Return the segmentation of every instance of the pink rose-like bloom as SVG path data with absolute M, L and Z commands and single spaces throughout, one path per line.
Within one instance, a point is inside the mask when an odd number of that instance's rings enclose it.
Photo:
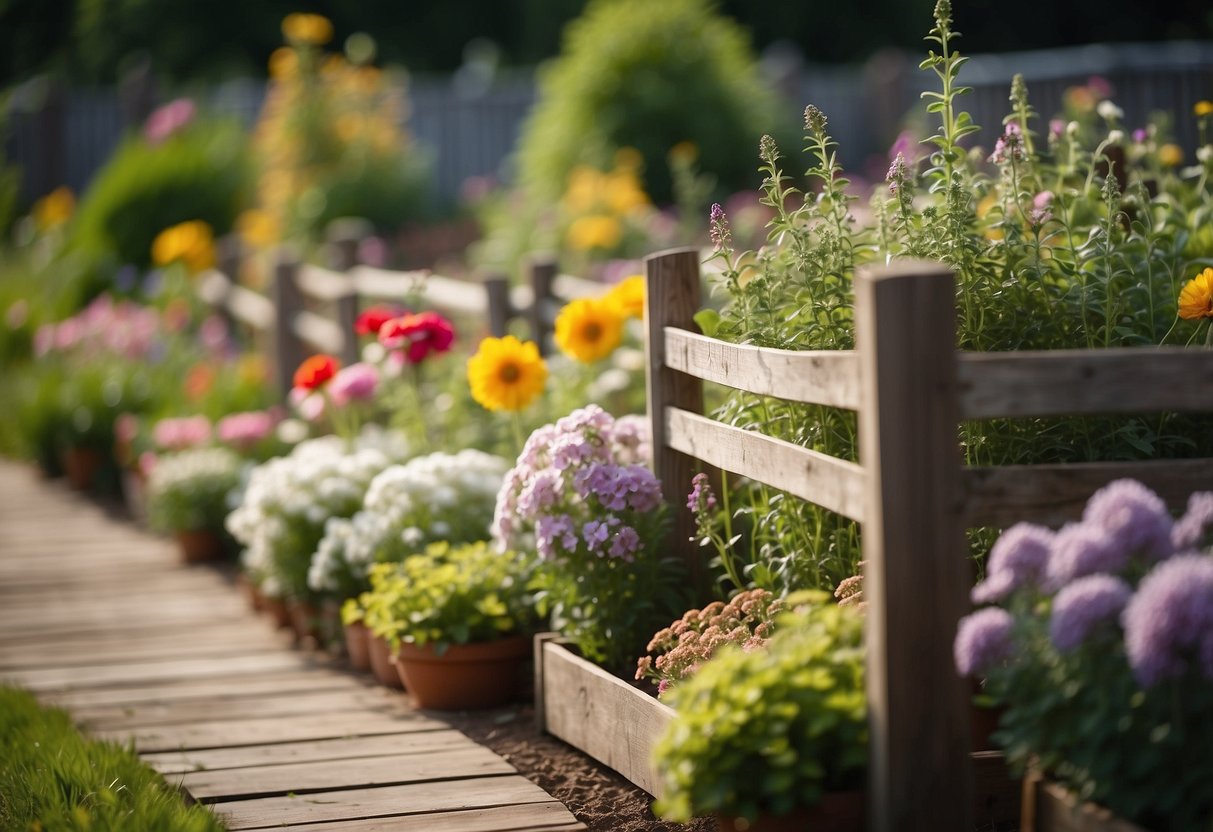
M 203 415 L 190 417 L 184 417 L 164 419 L 156 423 L 153 429 L 153 438 L 158 447 L 173 451 L 182 450 L 203 445 L 212 438 L 212 427 L 210 421 Z
M 343 406 L 353 401 L 366 401 L 372 399 L 378 386 L 380 378 L 378 369 L 371 364 L 360 362 L 341 369 L 328 385 L 327 392 L 336 406 Z
M 155 110 L 148 118 L 144 127 L 144 137 L 149 144 L 155 145 L 162 142 L 188 125 L 194 118 L 196 111 L 194 103 L 189 99 L 181 98 L 170 102 Z
M 325 407 L 325 402 L 323 396 L 308 389 L 300 387 L 293 387 L 289 394 L 289 401 L 301 418 L 309 422 L 316 422 L 322 417 Z
M 403 351 L 405 361 L 410 364 L 419 364 L 432 353 L 441 353 L 449 350 L 454 340 L 454 329 L 450 322 L 434 311 L 403 316 L 386 322 L 379 329 L 379 342 L 389 349 Z
M 246 449 L 267 438 L 273 431 L 278 420 L 275 415 L 267 411 L 253 411 L 232 414 L 221 419 L 216 426 L 216 435 L 219 441 L 239 449 Z

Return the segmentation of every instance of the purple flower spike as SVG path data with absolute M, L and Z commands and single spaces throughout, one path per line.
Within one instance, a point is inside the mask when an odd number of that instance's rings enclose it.
M 1173 522 L 1165 504 L 1155 493 L 1136 480 L 1122 479 L 1111 482 L 1090 498 L 1084 511 L 1083 521 L 1101 526 L 1106 533 L 1122 541 L 1130 553 L 1140 554 L 1155 561 L 1173 554 L 1171 539 Z
M 1136 678 L 1143 687 L 1149 687 L 1165 679 L 1184 675 L 1191 654 L 1208 678 L 1213 679 L 1213 592 L 1213 557 L 1199 554 L 1186 554 L 1176 556 L 1156 566 L 1141 582 L 1136 593 L 1130 600 L 1121 617 L 1129 662 Z
M 1173 525 L 1171 536 L 1171 542 L 1176 551 L 1190 550 L 1203 546 L 1209 533 L 1213 531 L 1213 492 L 1198 492 L 1190 495 L 1186 512 L 1182 518 Z
M 1013 619 L 1010 613 L 998 607 L 990 607 L 979 610 L 960 620 L 954 646 L 954 658 L 957 669 L 964 676 L 982 673 L 996 666 L 1011 655 Z
M 1125 607 L 1132 593 L 1131 588 L 1121 579 L 1109 575 L 1097 574 L 1078 579 L 1061 590 L 1055 598 L 1050 623 L 1050 637 L 1054 645 L 1059 651 L 1068 652 L 1080 647 L 1104 623 L 1115 620 Z

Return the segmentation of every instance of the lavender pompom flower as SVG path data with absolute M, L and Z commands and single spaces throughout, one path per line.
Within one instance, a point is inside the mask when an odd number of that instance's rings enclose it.
M 715 509 L 717 501 L 710 484 L 709 478 L 706 473 L 700 472 L 695 475 L 692 480 L 692 489 L 688 496 L 687 507 L 691 512 L 709 512 Z
M 1054 600 L 1049 626 L 1050 639 L 1059 651 L 1068 652 L 1080 647 L 1104 624 L 1115 620 L 1125 607 L 1132 593 L 1130 586 L 1119 578 L 1103 574 L 1097 574 L 1081 578 L 1071 583 L 1060 591 Z
M 991 549 L 986 568 L 987 578 L 972 589 L 971 597 L 973 602 L 979 604 L 1001 600 L 1015 590 L 1026 585 L 1043 585 L 1046 578 L 1051 549 L 1054 539 L 1054 533 L 1046 527 L 1029 523 L 1018 523 L 1005 531 L 994 544 Z
M 723 209 L 718 203 L 713 203 L 710 210 L 709 223 L 709 232 L 711 241 L 717 251 L 726 251 L 731 249 L 731 233 L 727 218 Z
M 1196 658 L 1206 678 L 1213 679 L 1213 592 L 1213 557 L 1201 554 L 1183 554 L 1164 561 L 1143 578 L 1136 593 L 1130 600 L 1121 617 L 1129 663 L 1138 682 L 1144 687 L 1150 687 L 1165 679 L 1182 676 L 1189 665 L 1189 657 Z
M 1077 578 L 1100 573 L 1117 574 L 1129 564 L 1130 551 L 1124 538 L 1116 538 L 1102 527 L 1084 522 L 1068 524 L 1056 533 L 1051 557 L 1048 564 L 1048 586 L 1056 591 Z
M 1171 536 L 1171 543 L 1176 551 L 1188 551 L 1202 546 L 1213 529 L 1213 492 L 1197 492 L 1190 495 L 1186 512 L 1172 527 Z
M 1012 639 L 1013 619 L 1009 611 L 996 607 L 987 607 L 965 617 L 959 622 L 957 635 L 954 642 L 954 661 L 961 675 L 968 676 L 985 672 L 1010 657 L 1012 650 Z
M 1084 511 L 1083 522 L 1098 525 L 1109 535 L 1119 540 L 1130 553 L 1140 554 L 1151 560 L 1163 559 L 1173 553 L 1171 538 L 1173 522 L 1165 504 L 1159 496 L 1135 479 L 1121 479 L 1112 482 L 1091 496 Z

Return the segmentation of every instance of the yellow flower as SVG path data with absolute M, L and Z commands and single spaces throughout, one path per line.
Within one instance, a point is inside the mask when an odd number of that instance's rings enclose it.
M 286 16 L 283 21 L 282 26 L 283 35 L 289 42 L 313 45 L 321 45 L 330 41 L 333 36 L 333 28 L 331 22 L 321 15 L 304 13 L 294 13 Z
M 32 208 L 32 215 L 39 231 L 45 231 L 63 224 L 67 222 L 73 214 L 75 206 L 75 198 L 71 189 L 62 185 L 37 201 Z
M 583 299 L 571 301 L 556 316 L 554 336 L 557 346 L 568 356 L 584 363 L 590 363 L 609 355 L 619 344 L 622 338 L 623 312 L 609 299 Z
M 633 275 L 626 278 L 614 286 L 604 298 L 616 307 L 625 318 L 643 318 L 645 294 L 645 278 L 640 275 Z
M 523 409 L 542 392 L 548 373 L 547 368 L 534 342 L 520 342 L 514 335 L 500 338 L 486 338 L 482 340 L 476 353 L 468 360 L 467 373 L 473 399 L 487 409 L 515 411 Z
M 1178 303 L 1178 314 L 1181 319 L 1198 319 L 1206 317 L 1213 317 L 1213 268 L 1206 268 L 1183 287 L 1180 293 Z
M 182 261 L 191 273 L 199 272 L 212 266 L 215 261 L 215 250 L 212 230 L 208 224 L 199 220 L 190 220 L 165 229 L 158 234 L 152 245 L 152 259 L 157 266 L 165 266 L 178 261 Z
M 1194 106 L 1194 115 L 1199 118 L 1213 114 L 1213 101 L 1205 100 L 1200 100 Z
M 585 251 L 596 248 L 609 250 L 617 246 L 622 236 L 622 228 L 618 220 L 613 217 L 602 215 L 590 215 L 577 218 L 570 226 L 566 235 L 569 245 L 576 250 Z
M 1184 154 L 1181 147 L 1172 143 L 1168 143 L 1161 146 L 1158 151 L 1158 157 L 1160 164 L 1166 167 L 1176 167 L 1183 163 Z
M 671 162 L 688 165 L 692 164 L 697 160 L 699 153 L 698 147 L 694 142 L 688 141 L 681 141 L 673 146 L 668 152 L 668 156 Z
M 292 49 L 285 47 L 280 47 L 273 52 L 269 58 L 268 67 L 270 77 L 276 80 L 284 80 L 294 77 L 298 66 L 298 57 Z
M 618 170 L 607 176 L 605 197 L 612 211 L 618 215 L 626 215 L 634 212 L 648 205 L 649 200 L 639 180 L 634 173 L 629 170 Z
M 271 214 L 262 210 L 250 209 L 241 213 L 236 221 L 236 227 L 241 237 L 246 243 L 255 248 L 267 248 L 278 240 L 280 235 L 277 221 Z

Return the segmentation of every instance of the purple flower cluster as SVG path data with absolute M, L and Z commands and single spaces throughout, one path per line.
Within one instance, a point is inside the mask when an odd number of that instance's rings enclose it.
M 972 589 L 972 600 L 976 603 L 986 603 L 1001 600 L 1020 587 L 1029 585 L 1040 586 L 1044 583 L 1055 533 L 1045 527 L 1028 523 L 1019 523 L 1007 530 L 993 545 L 987 563 L 987 578 Z
M 1012 633 L 1014 622 L 1010 613 L 998 607 L 986 607 L 961 619 L 954 645 L 954 661 L 959 672 L 965 676 L 983 673 L 995 667 L 1012 654 Z
M 1172 519 L 1163 500 L 1155 493 L 1136 480 L 1122 479 L 1113 482 L 1096 492 L 1089 500 L 1083 515 L 1083 522 L 1098 526 L 1128 549 L 1155 560 L 1167 557 L 1174 552 L 1171 542 Z
M 1004 164 L 1012 160 L 1020 161 L 1024 159 L 1023 139 L 1020 126 L 1015 122 L 1008 122 L 1005 126 L 1005 133 L 997 139 L 994 149 L 989 158 L 990 162 L 997 164 Z
M 1205 545 L 1209 542 L 1207 538 L 1213 530 L 1213 492 L 1200 492 L 1190 495 L 1186 513 L 1173 525 L 1171 533 L 1171 543 L 1176 552 L 1192 550 Z
M 688 496 L 687 505 L 689 510 L 696 513 L 713 511 L 717 505 L 717 501 L 710 484 L 708 474 L 701 472 L 692 477 L 692 490 Z
M 1213 558 L 1205 554 L 1185 554 L 1176 556 L 1158 565 L 1143 580 L 1122 614 L 1127 655 L 1135 676 L 1141 685 L 1149 687 L 1165 679 L 1182 675 L 1194 658 L 1206 677 L 1213 680 Z
M 663 500 L 659 481 L 642 462 L 650 444 L 643 420 L 625 417 L 617 420 L 596 405 L 589 405 L 533 432 L 499 493 L 492 530 L 494 540 L 504 548 L 522 548 L 532 545 L 543 560 L 559 560 L 583 556 L 632 560 L 646 545 L 636 525 L 642 517 L 658 510 Z
M 1131 596 L 1131 587 L 1121 579 L 1105 574 L 1097 574 L 1078 579 L 1061 590 L 1054 600 L 1049 627 L 1051 640 L 1058 651 L 1069 652 L 1081 646 L 1103 625 L 1116 620 Z

